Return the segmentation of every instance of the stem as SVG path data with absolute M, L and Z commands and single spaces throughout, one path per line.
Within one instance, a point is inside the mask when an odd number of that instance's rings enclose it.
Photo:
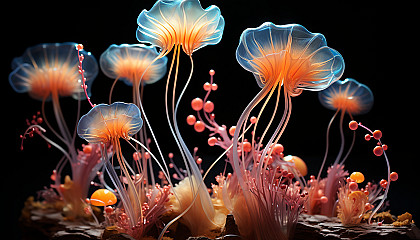
M 319 171 L 318 173 L 317 180 L 319 183 L 321 173 L 322 173 L 323 168 L 326 162 L 327 156 L 328 156 L 329 146 L 329 134 L 331 126 L 333 122 L 339 111 L 340 110 L 337 110 L 331 119 L 328 125 L 326 133 L 326 148 L 323 161 Z

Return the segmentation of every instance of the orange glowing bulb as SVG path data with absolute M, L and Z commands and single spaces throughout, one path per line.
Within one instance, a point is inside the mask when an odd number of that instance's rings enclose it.
M 104 189 L 97 189 L 92 195 L 90 201 L 91 204 L 95 206 L 106 206 L 115 204 L 117 202 L 117 198 L 116 197 L 111 191 Z
M 350 179 L 354 180 L 357 183 L 361 183 L 365 180 L 364 175 L 360 172 L 354 172 L 350 175 Z
M 306 176 L 308 172 L 308 170 L 305 162 L 300 158 L 296 156 L 293 156 L 289 155 L 285 157 L 284 156 L 284 161 L 289 162 L 293 162 L 295 164 L 295 168 L 299 171 L 302 176 Z

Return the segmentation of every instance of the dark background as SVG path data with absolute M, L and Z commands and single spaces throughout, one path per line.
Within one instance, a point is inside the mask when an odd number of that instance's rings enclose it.
M 183 99 L 179 113 L 180 128 L 189 147 L 200 146 L 199 154 L 208 166 L 222 151 L 218 148 L 207 147 L 207 131 L 198 135 L 182 120 L 193 112 L 188 103 L 195 97 L 205 97 L 201 85 L 208 80 L 208 70 L 216 70 L 215 81 L 220 88 L 209 97 L 215 104 L 216 119 L 219 124 L 234 125 L 243 110 L 259 90 L 253 75 L 242 68 L 235 59 L 235 52 L 241 32 L 249 27 L 255 28 L 268 20 L 276 24 L 299 23 L 310 31 L 324 34 L 329 46 L 340 52 L 345 60 L 346 68 L 342 79 L 350 77 L 369 86 L 375 97 L 375 104 L 370 113 L 355 118 L 371 128 L 383 130 L 383 140 L 389 147 L 388 154 L 391 164 L 391 170 L 399 173 L 400 179 L 391 185 L 389 196 L 392 213 L 401 214 L 407 211 L 414 213 L 414 219 L 419 219 L 418 169 L 417 134 L 418 102 L 416 68 L 407 66 L 408 59 L 416 45 L 414 31 L 406 31 L 404 20 L 392 18 L 386 9 L 373 6 L 349 4 L 331 5 L 309 4 L 260 0 L 256 2 L 203 0 L 201 5 L 205 8 L 214 3 L 220 8 L 226 23 L 222 40 L 219 44 L 202 48 L 193 54 L 195 65 L 193 79 Z M 94 1 L 87 3 L 46 1 L 14 2 L 6 7 L 7 17 L 3 17 L 2 72 L 3 132 L 4 144 L 2 183 L 6 187 L 2 198 L 7 214 L 1 214 L 13 227 L 14 231 L 18 230 L 16 222 L 25 199 L 50 184 L 50 175 L 61 155 L 56 149 L 49 150 L 39 137 L 25 142 L 25 151 L 19 151 L 20 137 L 26 128 L 25 120 L 41 109 L 41 103 L 24 94 L 16 94 L 8 83 L 11 59 L 22 54 L 27 47 L 42 43 L 61 42 L 79 42 L 98 59 L 110 44 L 137 43 L 135 35 L 137 26 L 136 19 L 141 10 L 151 8 L 154 1 L 120 1 L 109 4 L 103 1 Z M 304 92 L 293 100 L 293 109 L 290 122 L 280 142 L 285 146 L 285 153 L 301 156 L 309 166 L 309 174 L 317 174 L 325 150 L 325 130 L 333 112 L 321 107 L 316 92 Z M 169 152 L 178 152 L 167 126 L 164 113 L 164 93 L 165 81 L 162 80 L 145 88 L 145 108 L 165 155 Z M 364 142 L 363 137 L 366 132 L 359 129 L 354 150 L 347 162 L 348 172 L 359 171 L 364 173 L 367 180 L 379 181 L 386 176 L 386 165 L 383 157 L 375 157 L 372 152 L 375 142 Z M 92 85 L 92 102 L 97 103 L 107 102 L 109 89 L 113 81 L 100 73 Z M 131 89 L 120 82 L 116 87 L 113 101 L 131 101 Z M 67 124 L 74 126 L 76 103 L 73 99 L 62 99 L 64 114 L 72 120 Z M 332 143 L 329 162 L 333 160 L 339 149 L 338 121 L 331 132 Z M 190 68 L 189 59 L 183 54 L 181 60 L 179 86 L 186 81 Z M 224 167 L 221 162 L 213 172 L 214 177 Z M 346 118 L 344 122 L 348 144 L 350 137 Z M 84 115 L 90 108 L 86 101 L 82 103 Z M 282 111 L 283 105 L 279 106 L 279 115 Z M 396 7 L 392 12 L 399 12 Z

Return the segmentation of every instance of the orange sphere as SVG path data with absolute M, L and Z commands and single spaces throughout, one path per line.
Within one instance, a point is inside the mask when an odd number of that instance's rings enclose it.
M 205 130 L 205 126 L 203 122 L 199 121 L 197 121 L 196 123 L 195 121 L 194 127 L 195 131 L 199 132 L 203 132 Z
M 364 175 L 360 172 L 354 172 L 350 175 L 350 179 L 354 180 L 357 183 L 361 183 L 365 180 Z
M 95 206 L 106 206 L 115 204 L 117 202 L 117 198 L 116 197 L 111 191 L 104 189 L 97 189 L 92 195 L 90 201 L 91 204 Z
M 306 176 L 308 172 L 308 170 L 305 162 L 300 158 L 296 156 L 289 155 L 285 157 L 284 156 L 284 161 L 289 162 L 293 162 L 295 164 L 295 168 L 299 171 L 302 176 Z

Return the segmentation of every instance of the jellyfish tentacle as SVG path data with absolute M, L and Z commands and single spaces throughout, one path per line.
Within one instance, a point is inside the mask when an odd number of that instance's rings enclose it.
M 340 110 L 338 109 L 333 116 L 330 121 L 327 128 L 326 133 L 326 150 L 325 148 L 324 158 L 318 173 L 317 180 L 318 181 L 320 180 L 320 176 L 322 172 L 324 165 L 325 165 L 328 154 L 329 148 L 329 134 L 331 127 L 332 124 L 338 114 Z
M 260 117 L 267 104 L 276 88 L 278 88 L 275 106 L 272 115 L 268 124 L 260 138 L 259 142 L 257 146 L 258 150 L 262 143 L 264 138 L 274 119 L 275 115 L 276 114 L 279 101 L 280 93 L 281 86 L 279 84 L 275 84 L 274 88 L 273 86 L 261 109 L 257 117 L 257 119 L 260 119 Z M 256 126 L 257 128 L 258 120 L 254 125 L 254 133 L 252 136 L 252 148 L 254 148 L 254 146 L 253 146 L 256 130 Z
M 345 113 L 345 111 L 341 111 L 340 120 L 339 129 L 340 127 L 340 135 L 341 143 L 339 152 L 334 162 L 334 165 L 337 165 L 339 161 L 340 160 L 344 150 L 345 140 L 343 129 L 343 121 Z
M 113 92 L 116 85 L 116 84 L 120 78 L 120 76 L 117 76 L 112 85 L 110 89 L 109 96 L 109 104 L 113 103 L 112 102 L 111 100 L 112 98 Z

